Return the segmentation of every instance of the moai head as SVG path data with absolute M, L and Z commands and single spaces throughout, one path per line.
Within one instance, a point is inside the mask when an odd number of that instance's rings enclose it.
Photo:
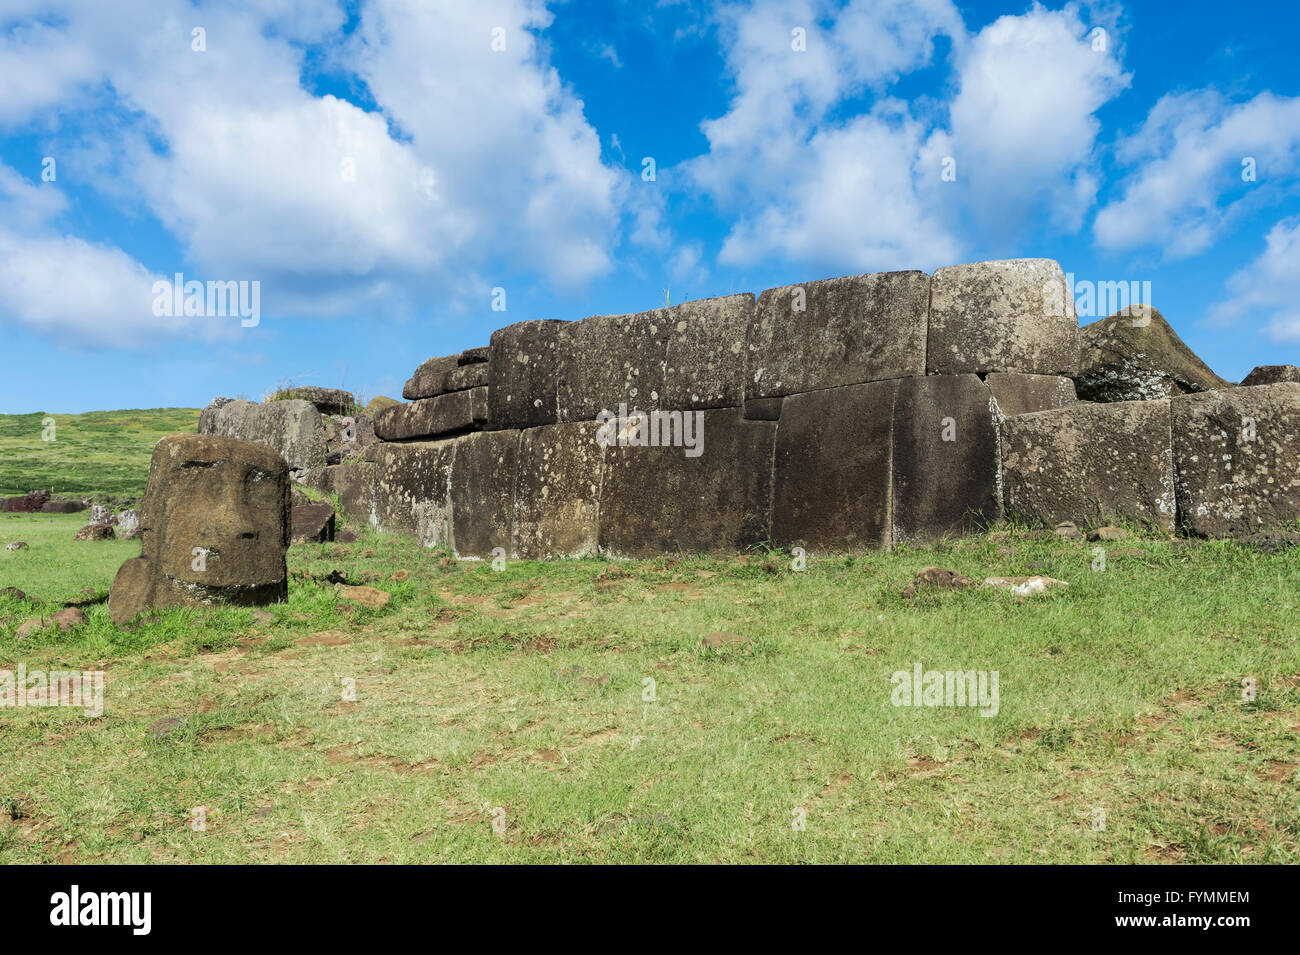
M 261 445 L 223 436 L 191 434 L 164 438 L 154 449 L 140 520 L 142 556 L 122 566 L 110 597 L 110 612 L 119 623 L 149 606 L 225 603 L 247 605 L 265 604 L 285 597 L 287 586 L 285 555 L 289 539 L 289 481 L 287 464 L 278 452 Z

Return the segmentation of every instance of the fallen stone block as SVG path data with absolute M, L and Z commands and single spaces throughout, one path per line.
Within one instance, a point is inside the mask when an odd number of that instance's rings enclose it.
M 313 386 L 303 386 L 286 389 L 285 397 L 306 401 L 313 405 L 321 415 L 337 415 L 344 416 L 353 414 L 356 404 L 355 396 L 349 391 Z
M 488 418 L 488 389 L 481 387 L 415 401 L 383 409 L 376 416 L 374 424 L 376 435 L 384 441 L 416 440 L 450 436 L 480 429 L 486 425 Z
M 1231 384 L 1219 377 L 1186 346 L 1158 310 L 1146 305 L 1132 305 L 1111 316 L 1080 329 L 1080 368 L 1076 377 L 1078 398 L 1102 402 L 1157 399 L 1227 387 Z
M 1240 536 L 1277 528 L 1285 522 L 1300 519 L 1300 383 L 1285 382 L 1182 396 L 1173 399 L 1173 444 L 1179 514 L 1184 529 L 1201 536 Z
M 514 496 L 513 552 L 518 558 L 548 560 L 569 557 L 592 556 L 598 553 L 599 543 L 598 513 L 604 450 L 597 440 L 602 425 L 595 422 L 571 422 L 530 429 L 522 431 Z
M 836 278 L 766 290 L 759 296 L 748 340 L 745 398 L 781 396 L 879 380 L 924 375 L 930 277 L 920 271 L 869 274 Z
M 46 491 L 32 491 L 24 495 L 4 499 L 4 510 L 11 513 L 34 513 L 41 512 L 50 499 L 50 493 Z
M 900 379 L 893 405 L 892 494 L 892 543 L 933 541 L 945 536 L 956 536 L 985 527 L 1001 518 L 998 439 L 991 391 L 975 374 L 926 376 Z
M 571 323 L 555 320 L 536 320 L 516 323 L 496 331 L 491 335 L 489 370 L 488 415 L 489 427 L 495 430 L 518 429 L 555 423 L 557 419 L 558 340 L 561 330 Z
M 776 436 L 771 538 L 782 547 L 802 547 L 809 553 L 842 553 L 890 546 L 892 432 L 897 381 L 893 380 L 845 386 L 786 397 Z
M 403 397 L 409 400 L 434 397 L 447 393 L 489 385 L 487 349 L 475 349 L 468 352 L 429 359 L 420 366 L 403 387 Z M 472 354 L 472 360 L 466 358 Z
M 1061 266 L 1050 259 L 1017 259 L 974 263 L 937 269 L 932 278 L 926 356 L 927 372 L 943 374 L 980 373 L 1003 371 L 1075 377 L 1079 362 L 1076 312 Z
M 324 502 L 292 506 L 290 515 L 291 531 L 290 535 L 291 543 L 313 543 L 333 541 L 335 532 L 335 511 L 332 505 Z
M 326 431 L 323 417 L 310 402 L 298 399 L 285 399 L 259 404 L 239 399 L 223 404 L 209 417 L 200 421 L 200 433 L 226 436 L 263 445 L 278 452 L 294 472 L 324 465 L 326 455 Z
M 1124 519 L 1145 523 L 1168 533 L 1174 529 L 1176 514 L 1168 400 L 1101 404 L 1081 403 L 1068 407 L 1005 418 L 1001 423 L 1003 490 L 1006 509 L 1012 515 L 1051 526 L 1065 520 L 1082 525 L 1096 525 Z
M 81 501 L 60 500 L 62 501 L 49 501 L 42 505 L 40 509 L 42 513 L 77 513 L 86 509 L 87 505 Z
M 453 549 L 458 557 L 492 558 L 511 554 L 512 526 L 520 434 L 514 431 L 492 431 L 465 435 L 456 439 L 450 489 Z
M 667 553 L 733 554 L 769 538 L 772 461 L 775 424 L 741 419 L 738 408 L 683 412 L 680 420 L 687 423 L 696 449 L 661 443 L 656 446 L 613 446 L 605 448 L 603 484 L 600 499 L 600 545 L 602 553 L 617 557 L 642 558 Z
M 996 372 L 987 375 L 986 382 L 1002 415 L 1011 416 L 1064 407 L 1075 404 L 1077 400 L 1074 382 L 1069 377 Z
M 1244 386 L 1252 386 L 1272 384 L 1286 382 L 1300 382 L 1300 367 L 1293 365 L 1268 365 L 1255 367 L 1240 384 Z

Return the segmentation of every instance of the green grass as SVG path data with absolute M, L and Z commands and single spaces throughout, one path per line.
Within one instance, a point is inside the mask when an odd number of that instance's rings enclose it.
M 19 622 L 87 589 L 101 596 L 132 544 L 72 543 L 76 517 L 18 526 L 34 546 L 0 563 L 0 580 L 50 602 L 44 607 L 0 596 L 0 667 L 104 669 L 106 712 L 97 720 L 70 709 L 0 709 L 0 862 L 35 862 L 1081 862 L 1300 862 L 1300 651 L 1296 626 L 1300 548 L 1270 556 L 1224 541 L 1195 546 L 1146 537 L 1109 545 L 1105 572 L 1092 571 L 1093 545 L 1011 533 L 852 559 L 813 560 L 798 574 L 779 553 L 728 560 L 511 562 L 498 574 L 485 562 L 456 562 L 403 539 L 367 533 L 355 544 L 291 548 L 291 598 L 260 623 L 249 610 L 169 610 L 129 631 L 112 627 L 102 602 L 87 605 L 88 624 L 67 634 L 15 638 Z M 890 674 L 919 662 L 927 668 L 999 670 L 1000 712 L 986 719 L 972 709 L 893 707 Z M 926 564 L 977 576 L 1041 573 L 1069 581 L 1068 589 L 1027 599 L 981 589 L 902 599 L 899 590 Z M 321 578 L 334 569 L 393 594 L 383 610 L 350 609 Z M 749 647 L 705 651 L 700 637 L 718 629 L 755 638 Z M 1242 678 L 1258 680 L 1258 699 L 1242 702 Z M 206 807 L 207 831 L 189 828 L 194 808 Z M 356 702 L 342 699 L 343 680 L 355 680 Z
M 196 431 L 199 409 L 132 409 L 71 415 L 36 413 L 20 415 L 0 415 L 0 496 L 16 496 L 32 490 L 48 490 L 59 496 L 86 495 L 96 500 L 127 500 L 142 497 L 152 450 L 159 439 L 171 434 Z M 53 429 L 49 428 L 46 418 L 53 419 Z

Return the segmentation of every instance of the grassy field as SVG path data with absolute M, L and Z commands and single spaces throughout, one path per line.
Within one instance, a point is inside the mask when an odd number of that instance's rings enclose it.
M 0 581 L 46 603 L 0 597 L 0 668 L 105 670 L 105 710 L 99 719 L 71 709 L 0 708 L 0 861 L 143 862 L 1188 862 L 1300 862 L 1300 642 L 1296 629 L 1300 548 L 1269 555 L 1227 542 L 1199 544 L 1138 537 L 1109 545 L 1105 571 L 1094 571 L 1092 543 L 1036 538 L 1018 529 L 940 547 L 810 563 L 797 573 L 782 554 L 643 562 L 463 563 L 400 539 L 365 532 L 357 543 L 293 547 L 290 599 L 259 621 L 250 610 L 168 611 L 127 631 L 111 626 L 103 600 L 118 561 L 135 554 L 135 543 L 73 543 L 78 517 L 0 516 L 4 539 L 27 539 L 30 549 L 0 555 Z M 893 706 L 891 673 L 924 668 L 999 671 L 999 711 L 988 718 L 971 708 Z M 900 597 L 916 570 L 934 564 L 972 575 L 1043 573 L 1069 581 L 1069 588 L 1029 599 L 983 589 Z M 72 599 L 85 605 L 89 623 L 69 633 L 16 638 L 18 623 Z M 324 579 L 332 570 L 392 594 L 381 610 L 350 605 Z M 701 638 L 721 630 L 753 642 L 708 650 Z M 1243 701 L 1242 679 L 1257 680 L 1257 698 Z M 190 825 L 201 806 L 207 828 Z
M 199 409 L 132 409 L 71 415 L 36 413 L 21 415 L 0 415 L 0 496 L 16 496 L 32 490 L 48 490 L 57 495 L 71 496 L 83 494 L 98 500 L 138 498 L 143 494 L 150 456 L 157 441 L 170 434 L 196 431 Z

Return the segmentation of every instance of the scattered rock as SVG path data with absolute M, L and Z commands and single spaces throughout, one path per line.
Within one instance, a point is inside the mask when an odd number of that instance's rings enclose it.
M 1044 576 L 1031 576 L 1027 577 L 990 577 L 985 579 L 984 585 L 996 589 L 1009 591 L 1019 596 L 1026 596 L 1044 593 L 1049 589 L 1059 587 L 1068 587 L 1068 582 Z
M 32 513 L 41 512 L 43 508 L 50 500 L 50 493 L 46 491 L 32 491 L 22 496 L 3 499 L 3 505 L 0 509 L 11 513 Z
M 50 622 L 58 628 L 62 633 L 86 623 L 86 615 L 80 607 L 69 607 L 51 614 Z
M 1069 521 L 1065 521 L 1057 524 L 1053 532 L 1055 536 L 1068 540 L 1077 540 L 1081 539 L 1083 535 L 1075 523 Z
M 148 735 L 154 739 L 164 739 L 184 726 L 184 720 L 177 717 L 168 717 L 156 721 L 149 726 L 147 730 Z
M 391 575 L 389 579 L 395 582 L 399 582 L 407 580 L 410 575 L 408 571 L 404 569 L 400 569 Z
M 15 587 L 9 586 L 0 589 L 0 596 L 21 600 L 26 600 L 30 599 L 26 593 Z
M 388 604 L 391 599 L 391 595 L 385 591 L 366 586 L 350 586 L 336 583 L 335 588 L 340 597 L 354 603 L 373 608 L 381 608 Z
M 1129 536 L 1128 531 L 1122 528 L 1108 525 L 1091 530 L 1087 536 L 1087 540 L 1095 542 L 1104 542 L 1124 540 Z
M 255 625 L 265 625 L 273 622 L 275 618 L 274 614 L 268 611 L 262 610 L 254 610 L 252 613 L 252 620 Z
M 973 586 L 977 583 L 972 579 L 956 572 L 937 567 L 925 567 L 915 575 L 913 582 L 902 590 L 901 595 L 910 599 L 923 590 L 963 590 Z
M 753 637 L 725 632 L 713 632 L 703 637 L 702 644 L 705 648 L 716 649 L 737 646 L 749 646 L 756 642 Z
M 28 549 L 29 545 L 24 541 L 16 541 L 6 545 L 6 551 L 16 551 L 24 549 Z
M 332 541 L 335 537 L 335 528 L 336 514 L 333 506 L 327 503 L 312 503 L 304 505 L 292 506 L 291 511 L 291 543 L 314 543 Z
M 45 629 L 47 625 L 45 620 L 38 618 L 30 618 L 20 625 L 16 633 L 17 639 L 24 639 L 34 633 Z

